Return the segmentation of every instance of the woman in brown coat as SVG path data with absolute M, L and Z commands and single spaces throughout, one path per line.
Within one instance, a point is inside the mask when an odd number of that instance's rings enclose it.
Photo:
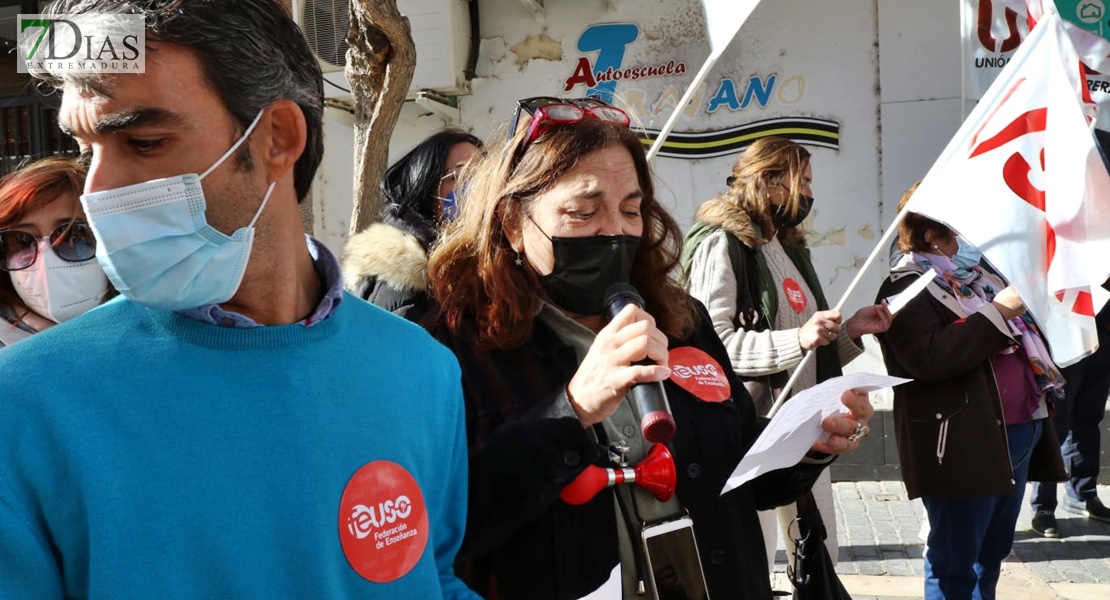
M 957 234 L 944 225 L 911 212 L 899 226 L 899 245 L 904 255 L 880 289 L 879 299 L 893 298 L 924 273 L 934 273 L 929 287 L 905 306 L 886 333 L 877 334 L 889 374 L 914 380 L 895 389 L 894 416 L 901 469 L 909 498 L 922 497 L 930 524 L 925 559 L 925 599 L 994 599 L 1001 561 L 1009 554 L 1027 479 L 1044 477 L 1031 471 L 1031 457 L 1047 451 L 1051 479 L 1063 475 L 1059 451 L 1049 417 L 1049 407 L 1063 382 L 1046 349 L 1042 338 L 1014 289 L 980 267 L 957 257 Z M 910 198 L 912 187 L 900 203 L 900 210 Z

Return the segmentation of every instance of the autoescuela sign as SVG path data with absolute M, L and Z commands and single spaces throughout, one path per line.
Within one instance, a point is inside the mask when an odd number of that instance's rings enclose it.
M 624 66 L 627 47 L 639 38 L 639 26 L 631 23 L 604 23 L 589 26 L 579 37 L 577 48 L 582 53 L 598 53 L 593 63 L 586 55 L 579 58 L 572 74 L 566 79 L 564 92 L 569 92 L 578 85 L 586 85 L 586 96 L 596 97 L 608 103 L 612 103 L 617 81 L 682 75 L 687 72 L 686 62 L 671 60 L 657 64 Z
M 585 94 L 613 104 L 619 82 L 621 86 L 620 102 L 639 119 L 660 116 L 660 111 L 669 114 L 688 82 L 686 62 L 672 58 L 657 61 L 635 62 L 629 60 L 630 50 L 641 35 L 639 26 L 632 23 L 602 23 L 588 26 L 580 36 L 576 48 L 585 55 L 578 58 L 572 71 L 565 81 L 563 93 L 571 92 L 579 86 L 586 86 Z M 712 131 L 671 132 L 659 152 L 660 156 L 689 159 L 708 158 L 738 153 L 760 137 L 776 135 L 788 137 L 799 143 L 834 148 L 839 148 L 839 123 L 830 120 L 808 117 L 785 117 L 753 120 L 740 125 Z M 764 75 L 750 75 L 745 78 L 722 77 L 715 86 L 701 92 L 691 102 L 693 106 L 686 112 L 688 117 L 713 114 L 723 109 L 728 112 L 738 112 L 753 108 L 764 109 L 774 98 L 781 106 L 798 102 L 804 93 L 806 79 L 799 75 L 782 76 L 776 73 Z M 650 91 L 632 82 L 668 78 L 675 81 L 657 85 Z M 654 140 L 660 131 L 644 127 L 641 131 L 646 144 Z

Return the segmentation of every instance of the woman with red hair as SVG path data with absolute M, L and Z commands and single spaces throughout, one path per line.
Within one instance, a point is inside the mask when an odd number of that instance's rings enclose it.
M 67 157 L 50 157 L 27 165 L 0 180 L 0 269 L 6 273 L 0 277 L 0 347 L 12 344 L 56 324 L 75 317 L 96 306 L 108 297 L 111 289 L 104 272 L 95 259 L 96 242 L 78 200 L 84 185 L 86 169 L 81 163 Z

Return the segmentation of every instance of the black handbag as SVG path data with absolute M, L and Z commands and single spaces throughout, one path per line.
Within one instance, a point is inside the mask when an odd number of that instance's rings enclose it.
M 812 492 L 808 491 L 797 502 L 798 515 L 794 522 L 798 532 L 798 537 L 794 539 L 795 547 L 795 558 L 793 567 L 788 567 L 788 577 L 794 587 L 793 599 L 798 600 L 851 600 L 851 597 L 836 574 L 834 565 L 825 544 L 827 533 L 821 514 L 816 505 Z

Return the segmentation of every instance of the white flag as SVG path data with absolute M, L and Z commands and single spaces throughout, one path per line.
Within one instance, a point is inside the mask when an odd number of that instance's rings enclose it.
M 760 0 L 702 0 L 708 28 L 708 33 L 712 56 L 719 56 L 727 47 L 758 4 Z
M 912 197 L 907 209 L 945 223 L 979 247 L 988 260 L 1015 286 L 1031 314 L 1043 328 L 1058 366 L 1072 364 L 1098 347 L 1093 316 L 1108 299 L 1100 286 L 1110 274 L 1110 176 L 1102 163 L 1080 101 L 1081 83 L 1076 53 L 1057 14 L 1046 13 L 961 127 Z
M 1067 20 L 1063 19 L 1055 2 L 1050 0 L 1046 4 L 1045 0 L 994 0 L 1001 5 L 1015 12 L 1028 20 L 1031 26 L 1041 20 L 1045 14 L 1053 14 L 1061 19 L 1064 28 L 1082 62 L 1092 69 L 1101 72 L 1110 71 L 1110 42 L 1096 34 L 1086 30 Z
M 961 0 L 961 35 L 964 82 L 964 99 L 980 100 L 993 81 L 1005 66 L 1029 32 L 1025 0 Z

